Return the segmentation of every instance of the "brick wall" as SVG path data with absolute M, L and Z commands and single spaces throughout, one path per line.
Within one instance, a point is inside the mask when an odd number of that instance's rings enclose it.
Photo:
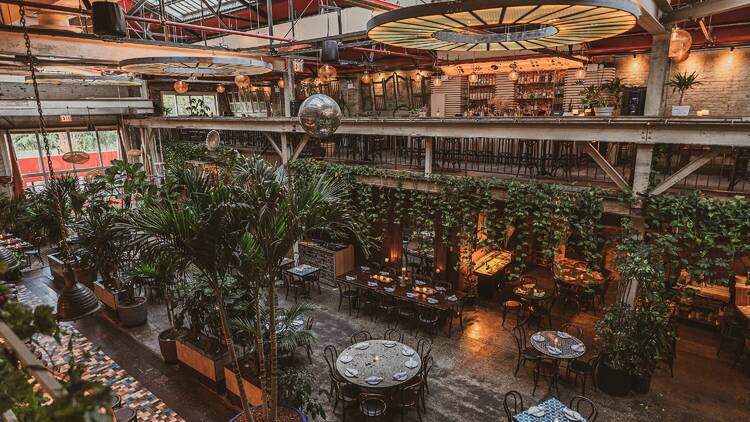
M 714 51 L 693 51 L 687 61 L 677 64 L 672 64 L 669 76 L 679 73 L 696 71 L 702 84 L 685 93 L 684 104 L 691 106 L 690 115 L 695 115 L 697 110 L 708 109 L 713 117 L 750 116 L 750 49 L 735 49 L 732 53 L 728 48 Z M 630 56 L 615 58 L 615 64 L 618 76 L 624 77 L 628 85 L 645 86 L 648 77 L 649 55 L 639 54 L 634 58 Z M 666 115 L 670 114 L 671 106 L 678 103 L 679 93 L 672 93 L 671 89 L 666 89 Z

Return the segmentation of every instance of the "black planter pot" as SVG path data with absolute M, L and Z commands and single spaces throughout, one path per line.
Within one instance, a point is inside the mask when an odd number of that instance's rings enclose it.
M 638 394 L 646 394 L 650 391 L 650 387 L 652 376 L 653 375 L 649 373 L 644 375 L 632 375 L 632 383 L 631 387 L 632 391 Z
M 606 360 L 602 358 L 595 372 L 595 378 L 596 386 L 602 391 L 612 396 L 621 397 L 626 396 L 630 391 L 632 383 L 631 374 L 627 371 L 616 369 L 610 366 Z
M 144 297 L 136 297 L 133 303 L 123 304 L 125 303 L 118 303 L 117 312 L 121 324 L 126 327 L 135 327 L 146 323 L 147 319 L 147 299 Z
M 164 362 L 170 364 L 174 364 L 178 363 L 176 340 L 178 336 L 177 330 L 172 329 L 168 329 L 161 332 L 158 337 L 160 349 Z

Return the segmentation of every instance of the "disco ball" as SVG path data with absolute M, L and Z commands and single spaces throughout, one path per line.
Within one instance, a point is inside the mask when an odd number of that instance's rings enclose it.
M 310 135 L 317 138 L 322 138 L 330 135 L 334 133 L 340 125 L 342 114 L 341 109 L 334 99 L 326 95 L 320 94 L 315 94 L 305 99 L 300 106 L 298 114 L 300 123 L 305 132 Z

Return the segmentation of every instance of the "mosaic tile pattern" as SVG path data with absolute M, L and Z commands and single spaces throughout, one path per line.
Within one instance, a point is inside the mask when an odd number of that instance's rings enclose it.
M 67 363 L 70 357 L 70 352 L 67 347 L 69 341 L 72 341 L 73 358 L 82 363 L 86 370 L 84 377 L 98 381 L 111 387 L 113 393 L 121 397 L 123 407 L 130 407 L 137 411 L 137 420 L 144 421 L 183 422 L 183 419 L 141 384 L 73 327 L 63 323 L 62 345 L 57 344 L 52 338 L 42 337 L 38 339 L 50 356 L 43 355 L 42 360 L 49 366 L 53 367 L 60 372 L 66 372 L 68 367 Z M 40 302 L 24 285 L 18 285 L 18 300 L 30 306 L 38 306 Z

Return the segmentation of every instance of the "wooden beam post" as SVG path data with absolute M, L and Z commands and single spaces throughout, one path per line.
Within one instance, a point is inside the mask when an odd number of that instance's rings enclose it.
M 264 135 L 268 140 L 274 149 L 283 161 L 284 157 L 284 155 L 282 151 L 276 143 L 272 136 L 269 134 L 265 132 L 263 132 Z
M 304 149 L 310 138 L 310 136 L 308 135 L 304 135 L 301 142 L 297 147 L 294 152 L 290 160 L 291 161 L 296 160 L 303 149 Z
M 433 150 L 434 142 L 434 138 L 430 137 L 426 137 L 428 138 L 424 138 L 425 146 L 424 169 L 424 175 L 427 177 L 432 174 Z
M 624 178 L 599 152 L 593 144 L 589 142 L 584 144 L 584 148 L 587 153 L 612 180 L 623 192 L 628 192 L 630 188 L 629 184 Z
M 664 192 L 703 166 L 708 163 L 722 152 L 722 150 L 718 148 L 713 148 L 706 151 L 697 158 L 686 165 L 668 177 L 648 193 L 651 195 L 658 195 Z
M 286 133 L 281 133 L 281 149 L 282 155 L 281 153 L 282 164 L 285 165 L 289 160 L 289 149 L 288 138 Z

